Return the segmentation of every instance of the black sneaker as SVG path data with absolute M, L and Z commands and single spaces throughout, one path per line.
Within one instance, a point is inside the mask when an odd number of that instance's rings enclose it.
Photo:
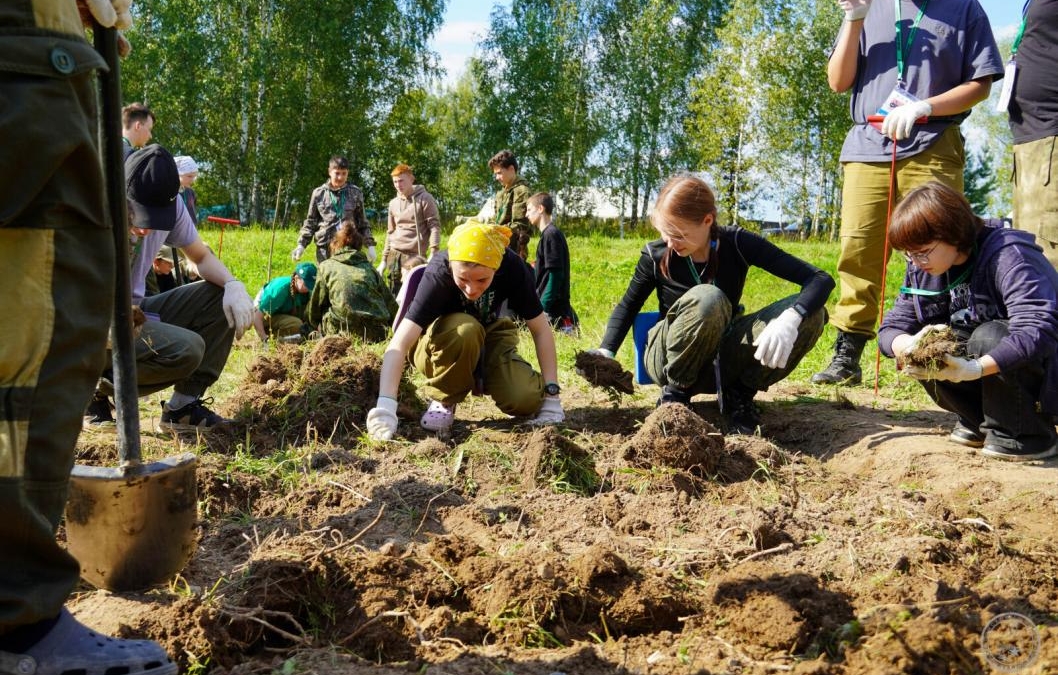
M 85 429 L 100 428 L 110 426 L 116 426 L 112 408 L 108 397 L 100 393 L 96 393 L 84 412 L 83 421 L 83 425 Z
M 170 410 L 167 403 L 162 405 L 162 415 L 158 426 L 159 430 L 178 431 L 189 431 L 208 430 L 218 426 L 227 424 L 231 421 L 209 410 L 206 404 L 212 404 L 213 398 L 204 400 L 198 399 L 176 410 Z
M 1021 449 L 1009 448 L 989 443 L 983 445 L 981 452 L 982 455 L 996 459 L 1015 462 L 1022 462 L 1043 460 L 1058 456 L 1058 445 L 1054 445 L 1039 451 L 1034 452 Z
M 965 424 L 960 420 L 956 424 L 949 436 L 949 441 L 971 448 L 980 448 L 984 445 L 985 437 L 980 431 Z
M 753 401 L 756 391 L 737 386 L 729 386 L 724 389 L 724 409 L 723 413 L 729 435 L 754 435 L 760 433 L 761 421 L 759 410 Z
M 691 402 L 692 394 L 686 390 L 672 385 L 665 385 L 662 389 L 662 394 L 656 403 L 656 407 L 669 403 L 673 403 L 683 405 L 689 407 Z

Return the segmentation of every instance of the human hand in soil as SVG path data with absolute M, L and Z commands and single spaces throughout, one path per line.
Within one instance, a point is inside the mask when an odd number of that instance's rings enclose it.
M 397 409 L 397 401 L 391 398 L 379 396 L 376 402 L 376 407 L 369 410 L 366 421 L 368 432 L 372 439 L 382 441 L 387 441 L 393 438 L 397 430 L 398 420 L 396 413 Z
M 766 367 L 775 369 L 785 367 L 788 359 L 798 335 L 798 328 L 802 320 L 801 315 L 791 308 L 785 310 L 776 318 L 767 324 L 761 333 L 753 342 L 757 349 L 754 354 L 754 358 L 761 362 Z
M 983 367 L 980 361 L 976 359 L 969 359 L 948 354 L 943 357 L 944 366 L 936 369 L 910 365 L 905 367 L 902 372 L 911 377 L 921 380 L 931 380 L 953 382 L 961 382 L 977 380 L 983 376 Z
M 545 397 L 537 416 L 530 421 L 531 425 L 538 426 L 558 424 L 564 421 L 564 412 L 559 398 L 555 397 Z
M 943 324 L 931 324 L 923 327 L 915 335 L 902 334 L 893 339 L 892 348 L 899 367 L 902 365 L 906 355 L 914 351 L 926 337 L 933 333 L 947 329 L 947 325 Z

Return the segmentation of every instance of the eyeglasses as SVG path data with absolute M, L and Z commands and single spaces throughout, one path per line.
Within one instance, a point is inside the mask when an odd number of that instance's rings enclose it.
M 936 249 L 940 242 L 939 242 L 925 252 L 904 252 L 903 255 L 906 261 L 922 264 L 926 264 L 929 262 L 929 258 L 933 251 Z

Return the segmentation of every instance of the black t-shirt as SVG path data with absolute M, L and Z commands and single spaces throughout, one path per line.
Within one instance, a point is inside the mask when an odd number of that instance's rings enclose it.
M 536 290 L 541 299 L 545 299 L 545 293 L 550 283 L 549 305 L 543 309 L 553 318 L 571 316 L 570 297 L 570 258 L 568 244 L 562 232 L 557 227 L 551 226 L 543 230 L 537 246 L 535 264 Z
M 477 301 L 471 302 L 463 294 L 456 285 L 452 275 L 448 251 L 441 251 L 430 258 L 405 317 L 424 329 L 441 316 L 460 312 L 472 315 L 485 326 L 495 322 L 505 301 L 508 308 L 524 320 L 530 320 L 544 312 L 535 290 L 533 271 L 517 254 L 507 248 L 490 286 Z
M 1017 71 L 1013 95 L 1009 108 L 1010 125 L 1015 145 L 1058 135 L 1058 0 L 1032 0 L 1028 7 L 1026 28 L 1022 42 L 1016 55 Z

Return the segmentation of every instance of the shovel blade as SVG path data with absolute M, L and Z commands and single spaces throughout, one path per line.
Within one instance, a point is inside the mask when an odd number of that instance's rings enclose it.
M 119 592 L 143 590 L 169 581 L 181 570 L 194 552 L 196 544 L 195 524 L 197 519 L 196 455 L 189 453 L 159 461 L 123 468 L 112 468 L 75 465 L 71 475 L 70 492 L 66 510 L 67 550 L 80 562 L 82 578 L 98 588 Z

